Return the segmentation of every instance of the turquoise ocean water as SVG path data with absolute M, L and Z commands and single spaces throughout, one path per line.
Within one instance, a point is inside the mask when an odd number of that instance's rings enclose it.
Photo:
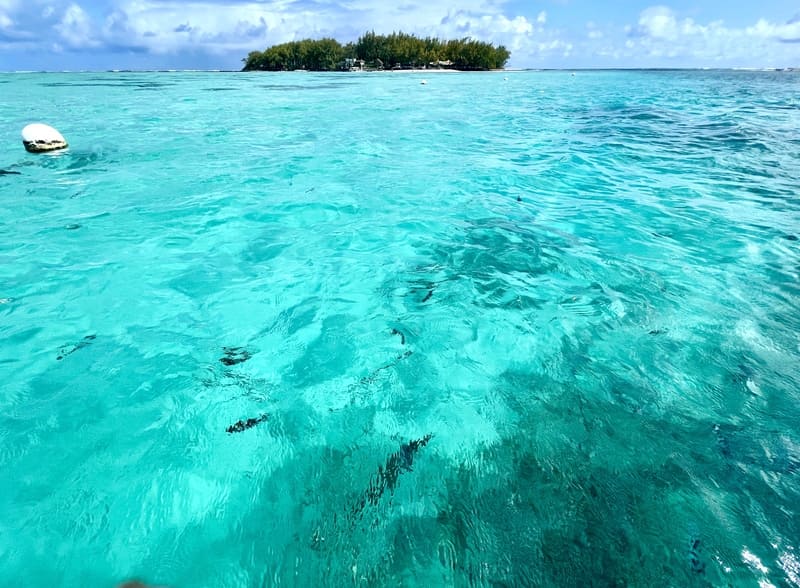
M 480 74 L 339 74 L 112 73 L 0 74 L 0 169 L 20 172 L 0 177 L 0 586 L 110 586 L 133 577 L 175 588 L 305 586 L 800 586 L 800 73 L 778 72 L 508 72 Z M 70 140 L 65 154 L 36 156 L 24 152 L 18 132 L 35 120 L 54 125 Z

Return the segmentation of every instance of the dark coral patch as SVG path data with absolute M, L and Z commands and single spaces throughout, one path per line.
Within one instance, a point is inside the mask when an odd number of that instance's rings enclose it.
M 228 427 L 227 426 L 226 432 L 230 434 L 242 432 L 268 420 L 268 414 L 263 414 L 258 417 L 253 418 L 249 418 L 245 420 L 240 420 Z
M 251 353 L 246 349 L 242 347 L 223 347 L 224 356 L 218 360 L 226 366 L 232 366 L 246 361 L 252 357 Z
M 60 352 L 56 359 L 61 360 L 65 357 L 73 353 L 78 350 L 88 346 L 97 336 L 93 334 L 85 336 L 82 340 L 75 344 L 70 347 L 63 347 Z
M 401 345 L 405 345 L 406 341 L 406 339 L 404 333 L 399 330 L 395 328 L 393 328 L 391 332 L 392 335 L 399 335 L 401 339 Z
M 393 493 L 401 473 L 412 471 L 413 461 L 419 449 L 425 447 L 432 438 L 433 434 L 428 434 L 421 438 L 403 443 L 398 451 L 390 455 L 385 464 L 379 466 L 376 475 L 372 477 L 368 488 L 351 510 L 351 516 L 360 516 L 367 505 L 376 506 L 387 489 Z

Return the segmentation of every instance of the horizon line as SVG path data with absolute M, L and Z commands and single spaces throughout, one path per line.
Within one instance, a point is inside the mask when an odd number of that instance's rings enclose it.
M 477 73 L 514 73 L 527 72 L 630 71 L 738 71 L 761 72 L 793 72 L 800 71 L 800 66 L 774 67 L 712 67 L 704 66 L 682 67 L 665 67 L 652 66 L 648 67 L 573 67 L 509 68 L 489 70 L 429 69 L 410 69 L 397 71 L 426 73 L 441 71 L 472 74 Z M 85 73 L 240 73 L 260 75 L 265 74 L 300 73 L 344 74 L 363 73 L 394 73 L 392 69 L 366 71 L 360 72 L 336 71 L 292 70 L 282 71 L 244 71 L 240 69 L 206 69 L 186 68 L 126 69 L 75 69 L 53 70 L 0 70 L 0 74 Z

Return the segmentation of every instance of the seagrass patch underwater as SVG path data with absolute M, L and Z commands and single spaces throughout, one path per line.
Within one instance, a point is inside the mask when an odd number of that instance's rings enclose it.
M 292 586 L 800 586 L 800 192 L 800 75 L 796 72 L 510 72 L 436 75 L 406 74 L 236 74 L 214 73 L 1 74 L 0 185 L 0 585 L 112 587 L 131 577 L 174 588 Z M 34 120 L 52 124 L 70 141 L 66 153 L 34 156 L 23 152 L 18 130 Z

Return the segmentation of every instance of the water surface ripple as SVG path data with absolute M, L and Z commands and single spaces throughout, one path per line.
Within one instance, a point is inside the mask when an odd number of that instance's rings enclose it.
M 800 139 L 800 76 L 795 72 L 515 72 L 460 75 L 361 75 L 178 73 L 2 74 L 0 165 L 0 194 L 0 585 L 109 587 L 131 576 L 177 588 L 291 586 L 800 586 Z M 55 125 L 71 141 L 69 152 L 45 157 L 23 153 L 18 130 L 36 119 Z

